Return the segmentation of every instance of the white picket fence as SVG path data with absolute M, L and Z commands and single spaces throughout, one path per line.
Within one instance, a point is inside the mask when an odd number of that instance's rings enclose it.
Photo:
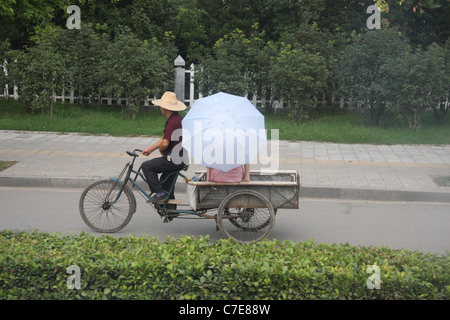
M 177 96 L 180 100 L 184 101 L 187 106 L 192 106 L 196 99 L 204 97 L 200 91 L 196 95 L 195 84 L 195 65 L 191 64 L 189 69 L 185 69 L 185 62 L 181 56 L 178 56 L 174 61 L 174 66 L 176 70 L 175 90 L 174 90 Z M 256 94 L 251 95 L 247 94 L 245 96 L 247 97 L 251 96 L 250 102 L 251 101 L 255 107 L 261 108 L 266 105 L 266 100 L 258 98 Z M 274 108 L 283 108 L 283 102 L 277 100 L 273 102 Z M 188 96 L 185 98 L 185 92 L 188 92 Z M 186 83 L 186 78 L 190 79 Z
M 192 106 L 196 99 L 204 97 L 200 91 L 196 93 L 195 82 L 195 65 L 191 64 L 189 69 L 185 69 L 185 62 L 180 55 L 174 61 L 174 65 L 176 72 L 175 86 L 174 90 L 179 100 L 184 101 L 187 106 Z M 61 92 L 55 92 L 54 97 L 55 101 L 58 101 L 74 103 L 77 98 L 73 90 L 68 89 Z M 19 97 L 19 91 L 17 86 L 10 87 L 6 85 L 2 94 L 0 91 L 0 97 L 4 97 L 18 99 Z M 99 103 L 109 105 L 123 103 L 127 103 L 127 99 L 124 98 L 114 99 L 110 97 L 101 97 Z M 251 97 L 251 101 L 255 107 L 260 107 L 265 105 L 266 101 L 263 99 L 259 99 L 255 93 Z M 274 101 L 273 106 L 278 109 L 283 107 L 283 101 Z M 151 101 L 157 98 L 156 97 L 150 98 L 150 97 L 144 101 L 144 106 L 150 106 L 152 105 Z M 7 74 L 6 65 L 6 61 L 3 65 L 3 69 L 6 75 Z M 189 94 L 185 98 L 185 91 Z M 95 98 L 88 98 L 91 102 Z M 189 81 L 185 81 L 187 77 Z

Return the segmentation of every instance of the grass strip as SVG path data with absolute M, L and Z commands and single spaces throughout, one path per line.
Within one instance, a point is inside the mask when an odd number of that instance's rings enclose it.
M 435 125 L 431 114 L 424 115 L 422 129 L 417 133 L 411 131 L 406 123 L 397 117 L 388 117 L 380 127 L 369 126 L 366 115 L 348 112 L 340 112 L 333 115 L 317 115 L 308 120 L 301 123 L 292 123 L 285 114 L 265 114 L 265 122 L 269 138 L 277 132 L 279 140 L 330 142 L 334 143 L 393 144 L 450 144 L 450 118 L 448 117 L 443 125 Z M 40 113 L 29 113 L 22 102 L 18 101 L 0 99 L 0 130 L 48 131 L 65 133 L 74 132 L 89 134 L 109 134 L 115 136 L 148 136 L 161 135 L 166 120 L 159 110 L 154 108 L 140 111 L 133 122 L 118 106 L 98 105 L 79 106 L 68 103 L 57 103 L 51 120 L 48 115 Z M 181 113 L 185 115 L 187 111 Z

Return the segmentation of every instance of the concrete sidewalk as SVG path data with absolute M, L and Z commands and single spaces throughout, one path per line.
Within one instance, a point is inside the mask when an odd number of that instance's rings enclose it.
M 437 184 L 434 178 L 450 179 L 450 145 L 374 145 L 279 141 L 279 145 L 271 145 L 264 153 L 268 156 L 260 158 L 264 163 L 251 168 L 264 169 L 296 170 L 301 174 L 302 186 L 300 197 L 307 198 L 331 198 L 394 201 L 429 201 L 450 202 L 450 187 Z M 158 138 L 97 136 L 40 132 L 0 131 L 0 161 L 17 161 L 16 164 L 0 173 L 0 186 L 26 186 L 83 188 L 96 180 L 118 175 L 130 157 L 124 151 L 147 148 Z M 197 165 L 191 165 L 186 175 L 193 176 L 195 171 L 205 169 Z M 185 181 L 178 181 L 177 192 L 185 191 Z M 137 165 L 150 158 L 141 157 L 137 159 Z

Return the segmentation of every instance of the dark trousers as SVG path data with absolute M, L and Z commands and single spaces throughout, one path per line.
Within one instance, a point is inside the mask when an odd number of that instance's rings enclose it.
M 160 193 L 164 191 L 168 192 L 177 175 L 173 174 L 170 178 L 166 179 L 170 174 L 176 171 L 183 169 L 185 165 L 184 163 L 178 164 L 173 163 L 172 161 L 167 159 L 167 156 L 161 156 L 163 157 L 156 158 L 143 162 L 141 166 L 142 171 L 146 179 L 150 189 L 151 193 Z M 158 174 L 162 173 L 159 181 Z M 173 200 L 173 193 L 169 195 Z M 163 183 L 159 182 L 162 181 Z

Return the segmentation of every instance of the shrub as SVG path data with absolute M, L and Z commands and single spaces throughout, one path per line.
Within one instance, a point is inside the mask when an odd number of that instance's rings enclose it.
M 110 42 L 101 65 L 100 77 L 104 80 L 100 90 L 113 98 L 127 100 L 122 102 L 126 107 L 125 109 L 133 121 L 137 115 L 146 98 L 156 96 L 173 87 L 173 74 L 174 70 L 170 65 L 174 57 L 174 50 L 160 43 L 155 39 L 142 41 L 127 28 L 125 26 L 116 36 L 115 40 Z
M 346 46 L 337 65 L 337 74 L 340 80 L 340 89 L 346 100 L 348 100 L 349 106 L 354 109 L 361 109 L 369 112 L 372 125 L 379 126 L 381 119 L 391 111 L 391 105 L 388 103 L 391 83 L 401 83 L 402 79 L 392 78 L 387 76 L 382 67 L 386 62 L 404 56 L 408 49 L 408 44 L 398 31 L 392 29 L 381 29 L 383 30 L 368 31 L 364 33 L 354 36 L 350 45 Z
M 52 118 L 54 104 L 55 100 L 54 95 L 62 89 L 63 81 L 66 72 L 62 55 L 44 41 L 35 46 L 27 49 L 26 53 L 18 51 L 14 53 L 10 53 L 18 61 L 8 64 L 12 82 L 18 85 L 20 98 L 26 103 L 28 109 L 33 110 L 39 110 L 50 115 Z
M 390 93 L 387 99 L 395 108 L 400 114 L 406 118 L 412 131 L 419 132 L 422 124 L 423 115 L 428 111 L 435 111 L 434 116 L 441 116 L 440 122 L 443 123 L 446 112 L 445 103 L 448 99 L 449 91 L 449 85 L 448 64 L 446 67 L 445 57 L 446 51 L 436 44 L 432 44 L 427 50 L 422 50 L 418 49 L 414 52 L 409 52 L 402 57 L 388 61 L 381 68 L 382 72 L 387 75 L 387 81 L 384 85 Z
M 386 247 L 358 247 L 347 244 L 341 245 L 320 244 L 309 241 L 297 243 L 290 241 L 281 242 L 265 240 L 251 245 L 240 245 L 229 239 L 210 243 L 208 238 L 183 237 L 179 239 L 168 238 L 164 243 L 148 236 L 115 238 L 110 236 L 68 235 L 3 231 L 0 235 L 0 299 L 208 299 L 212 300 L 235 299 L 281 299 L 285 300 L 302 299 L 448 299 L 450 295 L 449 257 L 402 250 L 393 250 Z M 66 269 L 73 264 L 80 268 L 80 289 L 68 289 Z M 379 266 L 381 280 L 380 289 L 368 289 L 367 280 L 371 274 L 366 272 L 369 265 Z
M 326 59 L 318 53 L 311 53 L 301 49 L 302 48 L 294 49 L 289 45 L 281 48 L 279 55 L 272 62 L 270 72 L 271 81 L 275 89 L 279 96 L 286 100 L 288 105 L 289 116 L 292 122 L 300 121 L 308 117 L 310 110 L 315 103 L 315 99 L 323 94 L 327 84 L 327 79 L 329 75 L 326 63 Z
M 217 41 L 214 46 L 213 51 L 213 55 L 203 59 L 196 77 L 200 87 L 200 91 L 204 94 L 214 93 L 222 91 L 232 94 L 240 95 L 253 94 L 258 92 L 262 87 L 267 85 L 267 70 L 266 66 L 269 56 L 264 39 L 264 33 L 258 32 L 258 24 L 254 24 L 252 32 L 248 36 L 241 30 L 237 29 Z

